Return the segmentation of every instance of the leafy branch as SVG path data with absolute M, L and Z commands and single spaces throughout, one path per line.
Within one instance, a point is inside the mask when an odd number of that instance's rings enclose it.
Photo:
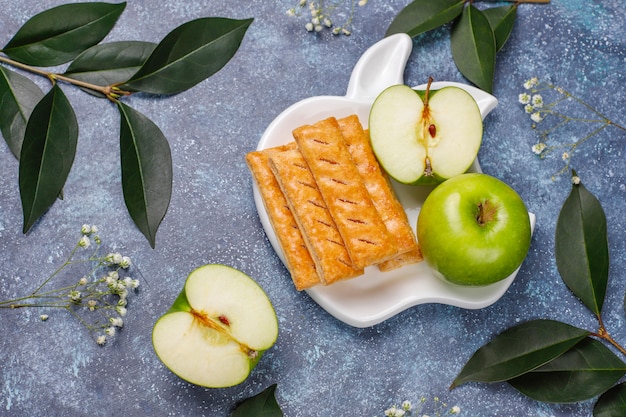
M 558 271 L 566 286 L 598 319 L 598 331 L 590 331 L 557 321 L 541 319 L 532 320 L 507 329 L 475 352 L 470 358 L 452 384 L 452 388 L 471 381 L 482 382 L 494 382 L 505 381 L 522 393 L 538 401 L 555 402 L 580 402 L 599 396 L 593 411 L 594 417 L 617 417 L 626 415 L 626 382 L 617 383 L 626 373 L 626 363 L 610 350 L 609 345 L 626 356 L 626 350 L 609 334 L 602 320 L 602 312 L 609 275 L 609 258 L 606 217 L 601 205 L 595 196 L 584 187 L 573 170 L 572 189 L 558 216 L 555 237 L 555 256 Z
M 172 164 L 169 143 L 159 127 L 147 117 L 120 100 L 137 92 L 152 95 L 173 95 L 187 90 L 219 71 L 236 53 L 253 19 L 236 20 L 218 17 L 201 18 L 187 22 L 171 31 L 157 44 L 139 41 L 100 43 L 111 31 L 127 3 L 114 4 L 91 2 L 64 5 L 41 12 L 27 21 L 0 51 L 0 126 L 0 130 L 11 151 L 19 161 L 19 186 L 24 218 L 23 230 L 26 234 L 60 196 L 73 164 L 79 136 L 79 128 L 74 110 L 59 84 L 77 87 L 96 97 L 106 99 L 115 104 L 120 116 L 120 136 L 122 187 L 127 209 L 132 219 L 151 245 L 155 248 L 157 230 L 168 209 L 172 190 Z M 47 78 L 52 86 L 46 94 L 32 80 L 12 69 Z M 41 68 L 69 64 L 63 73 L 48 72 Z
M 523 3 L 549 3 L 550 0 L 528 0 L 508 1 L 514 4 L 507 6 L 499 6 L 480 9 L 472 4 L 478 1 L 472 0 L 414 0 L 402 10 L 398 14 L 387 29 L 386 36 L 398 33 L 405 33 L 414 38 L 421 34 L 451 23 L 450 47 L 455 64 L 463 76 L 478 87 L 492 94 L 495 71 L 496 55 L 506 43 L 514 26 L 518 4 Z

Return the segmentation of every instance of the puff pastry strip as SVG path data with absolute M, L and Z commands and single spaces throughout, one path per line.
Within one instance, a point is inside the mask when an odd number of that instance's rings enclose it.
M 301 153 L 297 150 L 284 151 L 270 155 L 270 166 L 283 193 L 308 249 L 322 283 L 328 285 L 340 280 L 354 277 L 363 274 L 363 269 L 353 267 L 346 248 L 339 232 L 326 206 L 314 179 Z
M 311 171 L 331 215 L 334 218 L 354 266 L 360 268 L 379 263 L 392 258 L 397 252 L 395 239 L 389 232 L 373 204 L 345 143 L 336 119 L 332 117 L 310 125 L 301 126 L 292 132 L 299 148 Z
M 415 235 L 404 210 L 397 198 L 386 173 L 382 170 L 373 152 L 369 139 L 368 131 L 364 130 L 356 114 L 337 120 L 343 137 L 357 169 L 361 176 L 372 201 L 389 232 L 395 237 L 397 246 L 397 255 L 391 259 L 378 264 L 379 270 L 384 271 L 395 269 L 407 264 L 419 262 L 423 260 Z
M 283 253 L 287 268 L 290 272 L 295 288 L 299 291 L 315 286 L 321 282 L 316 270 L 315 264 L 310 255 L 297 224 L 289 208 L 288 204 L 270 167 L 270 155 L 295 148 L 295 142 L 290 144 L 260 151 L 249 152 L 246 156 L 246 161 L 260 192 L 264 206 L 271 224 Z

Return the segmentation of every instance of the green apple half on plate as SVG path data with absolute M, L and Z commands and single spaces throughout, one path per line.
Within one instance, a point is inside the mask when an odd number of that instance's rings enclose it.
M 197 268 L 188 276 L 183 289 L 169 310 L 155 323 L 152 336 L 153 346 L 158 357 L 174 374 L 193 384 L 215 388 L 232 386 L 243 382 L 254 368 L 265 351 L 274 345 L 278 335 L 278 321 L 271 302 L 261 287 L 244 273 L 225 265 L 212 264 Z
M 480 110 L 474 98 L 464 89 L 454 86 L 447 86 L 437 90 L 429 90 L 433 79 L 430 79 L 425 91 L 419 91 L 402 84 L 391 86 L 382 91 L 373 103 L 369 118 L 369 126 L 372 148 L 383 169 L 398 182 L 406 184 L 437 184 L 449 178 L 466 172 L 476 158 L 482 141 L 483 125 Z

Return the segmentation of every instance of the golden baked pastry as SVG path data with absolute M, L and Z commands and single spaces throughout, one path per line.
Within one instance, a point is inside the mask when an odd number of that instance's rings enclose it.
M 353 264 L 357 268 L 362 268 L 388 260 L 395 256 L 397 252 L 395 238 L 388 231 L 372 201 L 347 147 L 336 119 L 328 118 L 311 125 L 301 126 L 293 131 L 293 135 L 300 151 L 310 170 L 325 204 L 335 222 Z

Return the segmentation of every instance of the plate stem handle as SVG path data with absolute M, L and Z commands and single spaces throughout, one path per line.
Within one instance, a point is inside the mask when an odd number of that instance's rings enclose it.
M 374 99 L 386 88 L 396 84 L 404 83 L 404 70 L 413 46 L 411 37 L 404 33 L 398 33 L 385 38 L 376 43 L 366 50 L 354 67 L 349 83 L 346 96 L 353 99 Z

